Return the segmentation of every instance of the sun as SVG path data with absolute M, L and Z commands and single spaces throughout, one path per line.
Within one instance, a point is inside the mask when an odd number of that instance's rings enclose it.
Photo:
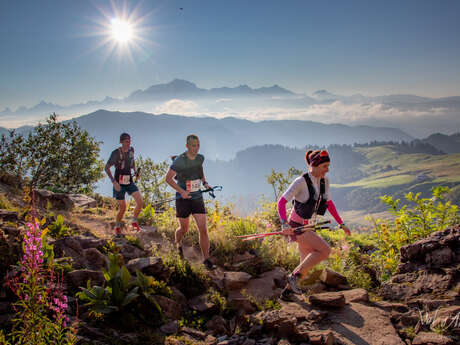
M 121 43 L 127 43 L 131 41 L 133 39 L 134 35 L 134 29 L 132 24 L 127 21 L 122 20 L 118 18 L 113 18 L 111 21 L 111 33 L 112 37 L 116 42 Z

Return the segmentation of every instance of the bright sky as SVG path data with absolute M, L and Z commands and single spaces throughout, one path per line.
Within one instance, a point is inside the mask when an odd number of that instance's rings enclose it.
M 32 106 L 43 100 L 64 105 L 102 99 L 106 96 L 125 97 L 132 91 L 177 78 L 189 80 L 204 88 L 247 84 L 253 88 L 278 84 L 294 91 L 309 94 L 321 88 L 339 94 L 361 93 L 368 95 L 408 93 L 435 97 L 460 95 L 460 1 L 451 0 L 373 1 L 241 0 L 123 1 L 49 0 L 0 0 L 0 110 L 6 107 L 14 109 L 21 105 Z M 125 43 L 117 43 L 111 35 L 111 22 L 130 17 L 132 33 L 122 34 Z

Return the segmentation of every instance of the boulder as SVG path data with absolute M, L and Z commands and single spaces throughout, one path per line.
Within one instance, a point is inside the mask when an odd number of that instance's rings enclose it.
M 416 335 L 412 342 L 412 345 L 454 345 L 454 344 L 453 340 L 449 337 L 435 333 L 427 332 L 421 332 Z
M 247 296 L 245 296 L 239 291 L 234 290 L 229 292 L 227 299 L 228 304 L 232 307 L 237 310 L 240 310 L 247 314 L 250 314 L 256 311 L 256 307 L 252 304 Z
M 175 334 L 177 333 L 179 328 L 177 319 L 170 322 L 165 324 L 160 327 L 160 331 L 168 335 Z
M 224 273 L 224 287 L 228 290 L 234 290 L 239 289 L 246 285 L 247 283 L 252 277 L 251 275 L 245 272 L 234 272 L 228 271 Z
M 213 303 L 208 301 L 206 295 L 201 295 L 193 298 L 189 300 L 188 304 L 191 309 L 200 312 L 207 312 L 211 313 L 217 310 L 217 306 Z
M 52 208 L 61 209 L 71 210 L 76 207 L 96 207 L 98 202 L 94 199 L 83 194 L 59 193 L 54 193 L 47 190 L 39 189 L 34 191 L 34 195 L 36 204 L 40 207 L 45 208 L 50 204 Z
M 277 310 L 264 311 L 256 314 L 256 318 L 260 319 L 263 326 L 263 329 L 267 332 L 274 332 L 279 337 L 284 337 L 288 338 L 296 333 L 296 325 L 297 321 L 295 317 L 291 314 L 281 309 Z
M 346 285 L 347 281 L 346 277 L 337 272 L 334 271 L 328 268 L 324 268 L 320 276 L 320 280 L 327 285 L 330 286 L 336 287 L 340 285 Z
M 368 302 L 369 300 L 369 295 L 367 290 L 360 288 L 356 289 L 354 289 L 346 291 L 342 291 L 343 294 L 347 303 L 354 302 Z
M 217 335 L 221 335 L 225 334 L 230 335 L 230 332 L 229 327 L 227 322 L 222 316 L 218 315 L 214 315 L 213 318 L 206 323 L 206 329 L 212 333 L 210 334 Z
M 75 287 L 87 287 L 87 281 L 91 279 L 91 286 L 96 285 L 102 286 L 105 280 L 103 273 L 100 271 L 88 270 L 82 269 L 84 270 L 77 270 L 70 272 L 66 275 L 66 279 Z
M 333 333 L 330 331 L 312 331 L 308 333 L 309 339 L 309 343 L 312 345 L 333 345 L 335 340 Z
M 18 216 L 17 212 L 13 211 L 6 210 L 4 209 L 0 209 L 0 219 L 4 222 L 14 222 L 18 221 Z
M 205 333 L 195 329 L 188 327 L 182 327 L 181 332 L 189 335 L 194 338 L 202 340 L 206 338 L 206 334 Z
M 122 238 L 114 241 L 120 246 L 120 253 L 122 256 L 125 262 L 128 262 L 133 259 L 144 257 L 148 256 L 148 252 L 137 247 L 131 244 L 124 239 Z
M 309 296 L 309 302 L 313 305 L 318 307 L 333 308 L 337 308 L 344 307 L 346 303 L 346 301 L 343 293 L 341 292 L 328 292 L 324 293 L 316 294 Z
M 136 258 L 129 261 L 126 265 L 127 269 L 133 274 L 138 270 L 145 274 L 156 277 L 162 276 L 167 270 L 161 259 L 157 257 L 144 257 L 142 258 Z
M 99 251 L 98 249 L 94 248 L 88 248 L 83 251 L 83 255 L 86 260 L 87 264 L 86 266 L 88 269 L 95 270 L 101 270 L 104 268 L 106 268 L 109 262 L 108 258 Z
M 182 314 L 182 309 L 180 305 L 178 303 L 171 299 L 163 296 L 158 295 L 154 295 L 155 299 L 160 306 L 162 310 L 162 312 L 166 317 L 170 319 L 177 320 L 181 318 Z

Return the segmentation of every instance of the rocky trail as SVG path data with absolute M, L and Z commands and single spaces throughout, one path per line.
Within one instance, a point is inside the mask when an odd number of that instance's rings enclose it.
M 236 256 L 232 262 L 210 271 L 204 270 L 210 279 L 213 288 L 219 291 L 236 313 L 229 319 L 224 318 L 207 294 L 186 297 L 179 288 L 172 286 L 173 298 L 158 296 L 158 302 L 167 321 L 156 331 L 164 335 L 166 344 L 190 344 L 249 345 L 328 344 L 389 345 L 410 344 L 415 345 L 430 344 L 449 345 L 460 344 L 460 250 L 460 226 L 434 234 L 401 250 L 401 262 L 397 275 L 382 286 L 380 295 L 371 295 L 365 289 L 352 289 L 346 282 L 346 278 L 326 268 L 310 293 L 296 296 L 293 302 L 285 302 L 277 299 L 286 281 L 286 271 L 279 267 L 255 276 L 238 269 L 257 260 L 257 256 L 248 252 Z M 118 246 L 127 268 L 133 274 L 138 270 L 157 279 L 168 282 L 172 272 L 160 259 L 152 254 L 152 247 L 165 251 L 172 247 L 168 241 L 153 227 L 144 226 L 141 232 L 126 232 L 138 239 L 140 247 L 125 238 L 112 238 L 111 224 L 99 217 L 88 214 L 76 214 L 82 234 L 52 241 L 56 258 L 71 258 L 73 269 L 64 276 L 67 290 L 75 292 L 90 279 L 93 284 L 104 285 L 103 269 L 109 262 L 105 249 L 110 239 Z M 123 333 L 118 329 L 97 328 L 91 321 L 86 308 L 80 305 L 79 310 L 81 340 L 90 343 L 105 344 L 109 335 L 116 334 L 119 339 L 131 339 L 125 343 L 137 344 L 137 332 Z M 16 212 L 0 210 L 0 249 L 6 254 L 18 239 L 20 232 L 25 231 L 25 225 Z M 207 321 L 201 330 L 182 325 L 179 321 L 184 314 L 192 311 L 204 315 Z M 5 287 L 0 288 L 0 327 L 4 326 L 12 316 L 11 302 L 6 299 Z M 198 266 L 201 262 L 200 249 L 185 244 L 184 251 L 186 260 Z M 267 299 L 276 300 L 278 307 L 260 308 Z M 70 296 L 70 314 L 75 316 L 77 299 Z

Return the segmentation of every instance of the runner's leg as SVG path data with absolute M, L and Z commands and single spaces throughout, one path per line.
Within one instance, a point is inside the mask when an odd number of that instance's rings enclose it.
M 210 245 L 206 222 L 206 214 L 198 213 L 197 214 L 193 214 L 193 216 L 196 222 L 199 232 L 199 240 L 201 251 L 203 256 L 203 260 L 205 260 L 209 258 L 209 253 Z
M 297 237 L 298 241 L 299 249 L 300 253 L 304 253 L 306 255 L 293 272 L 299 272 L 303 279 L 313 267 L 322 261 L 328 258 L 330 251 L 330 247 L 327 242 L 314 232 L 307 230 L 302 234 Z
M 143 204 L 141 193 L 138 191 L 135 192 L 130 195 L 134 198 L 134 199 L 136 203 L 136 206 L 133 213 L 133 218 L 136 219 L 137 219 L 140 212 L 142 208 Z
M 189 225 L 189 217 L 185 218 L 178 218 L 180 226 L 177 229 L 175 233 L 175 241 L 176 245 L 181 246 L 183 237 L 186 233 L 188 231 Z
M 116 218 L 117 223 L 120 224 L 122 222 L 123 216 L 126 210 L 126 201 L 124 200 L 117 200 L 119 205 L 119 211 Z

